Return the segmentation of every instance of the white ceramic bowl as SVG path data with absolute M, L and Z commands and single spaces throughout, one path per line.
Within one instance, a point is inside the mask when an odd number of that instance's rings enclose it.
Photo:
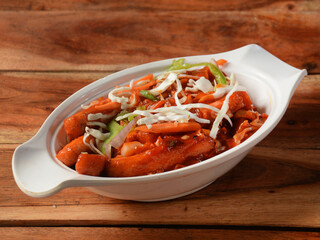
M 20 189 L 28 195 L 34 197 L 44 197 L 52 195 L 68 187 L 85 186 L 96 193 L 114 198 L 141 201 L 157 201 L 171 199 L 192 193 L 208 185 L 224 174 L 240 162 L 255 145 L 268 135 L 281 119 L 296 88 L 303 77 L 307 75 L 306 70 L 299 70 L 283 62 L 269 53 L 258 45 L 251 44 L 235 50 L 223 53 L 210 55 L 185 57 L 187 63 L 192 63 L 209 61 L 212 56 L 216 59 L 224 58 L 230 63 L 223 69 L 228 75 L 233 71 L 240 84 L 245 86 L 254 104 L 260 112 L 266 112 L 269 117 L 263 126 L 248 139 L 239 145 L 219 155 L 199 163 L 179 169 L 158 174 L 144 176 L 115 178 L 107 177 L 96 177 L 78 174 L 73 170 L 65 166 L 54 157 L 64 142 L 65 136 L 63 129 L 63 120 L 80 109 L 80 104 L 85 104 L 100 96 L 104 95 L 115 86 L 123 84 L 133 79 L 149 74 L 163 71 L 172 63 L 172 59 L 149 63 L 121 71 L 96 81 L 80 90 L 67 99 L 51 113 L 38 132 L 32 139 L 18 147 L 14 153 L 12 161 L 13 174 L 16 182 Z

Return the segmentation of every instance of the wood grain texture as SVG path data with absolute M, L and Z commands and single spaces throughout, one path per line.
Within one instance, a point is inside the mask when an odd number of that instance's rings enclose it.
M 126 10 L 131 9 L 147 11 L 170 11 L 174 10 L 183 11 L 244 11 L 252 10 L 256 11 L 260 10 L 279 11 L 316 11 L 320 9 L 320 7 L 316 0 L 295 0 L 291 1 L 287 0 L 261 0 L 257 1 L 243 0 L 237 0 L 217 1 L 213 2 L 210 0 L 178 0 L 174 1 L 168 0 L 160 0 L 162 1 L 155 0 L 143 1 L 139 0 L 125 1 L 107 0 L 109 1 L 99 0 L 71 0 L 67 1 L 61 0 L 52 1 L 38 0 L 30 0 L 26 1 L 20 0 L 4 0 L 0 2 L 0 10 L 9 10 L 13 11 L 18 10 L 26 10 L 30 11 L 34 10 L 39 11 L 76 10 L 92 10 L 96 11 L 107 10 Z
M 33 136 L 50 113 L 64 100 L 73 93 L 91 82 L 109 74 L 108 72 L 100 73 L 67 73 L 63 74 L 45 73 L 3 73 L 0 73 L 0 97 L 1 107 L 0 116 L 2 120 L 0 123 L 1 132 L 0 139 L 0 143 L 20 143 L 29 139 Z M 18 134 L 13 134 L 14 131 Z
M 5 228 L 0 228 L 0 234 L 5 240 L 18 239 L 22 237 L 26 240 L 45 239 L 49 240 L 54 239 L 74 239 L 81 240 L 88 239 L 88 235 L 92 239 L 106 239 L 110 240 L 129 239 L 133 240 L 144 239 L 160 240 L 167 239 L 173 239 L 177 240 L 188 239 L 200 240 L 207 239 L 222 239 L 226 240 L 233 239 L 239 239 L 240 235 L 242 240 L 257 240 L 255 239 L 267 240 L 271 239 L 276 240 L 303 240 L 307 239 L 312 240 L 320 239 L 320 234 L 315 232 L 281 231 L 246 230 L 228 230 L 206 229 L 188 229 L 148 228 L 118 228 L 110 227 L 106 228 L 96 227 L 92 228 L 86 227 L 77 227 L 43 228 L 34 227 L 24 228 L 23 227 L 17 228 L 3 227 Z
M 235 168 L 213 184 L 194 194 L 172 201 L 147 204 L 113 199 L 96 195 L 83 188 L 73 188 L 64 190 L 58 194 L 49 198 L 39 199 L 28 197 L 19 190 L 13 179 L 11 171 L 11 159 L 14 148 L 34 135 L 50 112 L 69 95 L 91 82 L 106 75 L 111 72 L 54 73 L 44 72 L 4 72 L 0 73 L 1 94 L 0 103 L 2 107 L 0 113 L 2 120 L 0 124 L 0 187 L 3 194 L 0 195 L 0 226 L 54 226 L 87 225 L 150 225 L 221 226 L 225 225 L 238 226 L 315 227 L 320 227 L 320 179 L 319 142 L 320 118 L 319 113 L 320 101 L 318 93 L 320 89 L 320 75 L 313 75 L 305 77 L 297 89 L 283 118 L 271 134 L 253 149 L 247 157 Z
M 0 11 L 0 31 L 4 33 L 0 35 L 0 70 L 21 71 L 67 71 L 71 70 L 92 71 L 116 71 L 131 66 L 152 61 L 184 56 L 217 53 L 235 49 L 248 44 L 257 43 L 286 62 L 298 68 L 305 68 L 312 73 L 318 73 L 320 69 L 319 61 L 320 57 L 319 25 L 320 15 L 313 11 L 285 11 L 280 13 L 276 11 L 177 11 L 151 11 L 133 10 L 129 8 L 124 10 L 108 10 L 92 12 L 91 11 Z

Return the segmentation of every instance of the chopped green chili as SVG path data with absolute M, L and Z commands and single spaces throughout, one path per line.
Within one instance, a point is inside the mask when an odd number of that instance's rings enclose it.
M 110 133 L 109 137 L 105 140 L 103 144 L 102 143 L 101 151 L 105 156 L 106 154 L 106 147 L 109 143 L 123 128 L 123 127 L 114 120 L 113 120 L 108 123 L 107 127 Z
M 204 63 L 192 64 L 184 63 L 184 59 L 183 58 L 181 59 L 175 60 L 174 59 L 172 64 L 168 69 L 168 71 L 184 69 L 187 69 L 192 67 L 201 66 L 208 66 L 210 70 L 210 71 L 214 76 L 218 84 L 227 84 L 227 82 L 226 78 L 223 73 L 222 73 L 218 67 L 211 63 L 205 62 Z
M 157 98 L 157 97 L 154 96 L 150 91 L 146 90 L 141 90 L 140 92 L 145 98 L 155 101 L 159 100 Z

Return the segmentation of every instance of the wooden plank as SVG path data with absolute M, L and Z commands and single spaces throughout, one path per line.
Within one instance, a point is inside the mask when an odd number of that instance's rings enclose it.
M 113 9 L 98 12 L 86 11 L 77 12 L 71 11 L 0 11 L 0 31 L 4 33 L 0 35 L 0 70 L 55 71 L 80 70 L 95 70 L 116 71 L 126 67 L 157 60 L 175 57 L 223 52 L 252 43 L 257 43 L 281 59 L 298 68 L 307 68 L 309 72 L 319 73 L 320 44 L 319 39 L 320 31 L 319 27 L 320 15 L 315 11 L 306 11 L 298 12 L 290 11 L 280 14 L 276 11 L 227 11 L 223 12 L 201 11 L 150 11 L 128 10 L 118 11 Z
M 298 240 L 302 240 L 306 239 L 313 240 L 319 239 L 320 234 L 316 232 L 300 231 L 276 231 L 254 230 L 230 230 L 208 229 L 186 229 L 180 228 L 176 229 L 164 228 L 139 228 L 135 227 L 131 228 L 122 228 L 106 227 L 108 228 L 96 227 L 92 228 L 86 227 L 71 227 L 49 228 L 42 228 L 34 227 L 22 228 L 24 227 L 16 228 L 4 227 L 0 229 L 0 233 L 3 238 L 8 240 L 13 239 L 18 239 L 22 238 L 26 240 L 45 239 L 76 239 L 81 240 L 88 239 L 88 235 L 92 239 L 106 239 L 106 235 L 109 240 L 128 239 L 134 240 L 139 239 L 162 239 L 174 239 L 178 240 L 183 239 L 193 239 L 197 240 L 210 239 L 223 239 L 227 240 L 232 239 L 238 239 L 240 235 L 243 240 L 254 240 L 258 239 L 265 240 L 269 239 L 278 240 L 288 240 L 293 239 Z
M 209 0 L 178 0 L 174 1 L 166 0 L 159 1 L 155 0 L 143 1 L 139 1 L 135 0 L 131 1 L 120 1 L 111 0 L 107 1 L 99 0 L 92 1 L 84 0 L 71 0 L 67 1 L 61 0 L 52 1 L 38 0 L 31 0 L 27 1 L 19 0 L 4 0 L 0 2 L 0 10 L 39 10 L 43 11 L 62 10 L 92 10 L 96 11 L 107 10 L 111 10 L 115 11 L 131 9 L 147 11 L 152 10 L 173 11 L 171 10 L 186 11 L 228 11 L 241 10 L 245 11 L 252 10 L 261 10 L 259 9 L 274 11 L 315 11 L 320 10 L 320 6 L 317 0 L 301 1 L 297 0 L 291 1 L 287 0 L 283 1 L 274 1 L 262 0 L 258 1 L 240 0 L 233 0 L 213 2 Z
M 106 225 L 133 225 L 137 224 L 150 225 L 215 225 L 219 226 L 224 225 L 250 226 L 301 227 L 312 227 L 316 228 L 320 226 L 319 211 L 319 184 L 311 184 L 300 186 L 285 187 L 275 189 L 262 189 L 234 192 L 214 192 L 214 184 L 208 188 L 215 193 L 211 196 L 201 193 L 195 194 L 186 198 L 182 198 L 174 201 L 155 203 L 117 203 L 87 204 L 71 205 L 31 206 L 33 205 L 14 207 L 0 207 L 0 224 L 3 226 L 51 226 Z M 68 198 L 67 191 L 64 198 Z
M 26 239 L 45 239 L 70 238 L 71 235 L 73 239 L 86 239 L 89 234 L 95 239 L 104 239 L 107 235 L 109 240 L 116 239 L 138 239 L 208 239 L 206 238 L 217 239 L 223 237 L 223 239 L 236 239 L 240 235 L 242 239 L 275 239 L 273 240 L 282 239 L 280 240 L 289 239 L 319 239 L 319 233 L 311 232 L 293 232 L 285 231 L 281 232 L 273 231 L 227 230 L 203 229 L 160 229 L 138 228 L 4 228 L 0 230 L 6 239 L 16 239 L 22 236 Z
M 0 124 L 1 133 L 0 138 L 0 143 L 21 143 L 31 138 L 37 131 L 48 116 L 59 104 L 76 91 L 85 86 L 93 81 L 110 74 L 110 72 L 94 73 L 27 73 L 10 73 L 0 73 L 0 78 L 1 84 L 0 93 L 1 97 L 0 102 L 2 106 L 0 113 L 2 120 Z
M 2 154 L 1 179 L 1 188 L 3 193 L 0 199 L 0 226 L 47 226 L 90 225 L 130 225 L 135 224 L 158 225 L 220 225 L 294 227 L 320 227 L 320 211 L 319 162 L 317 169 L 294 162 L 282 161 L 281 159 L 255 158 L 250 155 L 231 171 L 211 185 L 196 193 L 185 197 L 170 201 L 155 203 L 142 203 L 118 200 L 100 196 L 93 194 L 82 188 L 75 188 L 67 189 L 52 197 L 42 199 L 30 198 L 19 191 L 13 180 L 9 170 L 11 154 Z

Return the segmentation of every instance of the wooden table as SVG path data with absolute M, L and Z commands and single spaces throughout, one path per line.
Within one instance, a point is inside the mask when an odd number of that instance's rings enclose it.
M 299 1 L 269 1 L 265 0 L 257 1 L 242 0 L 214 1 L 207 0 L 121 1 L 58 0 L 53 2 L 41 0 L 1 0 L 0 5 L 0 173 L 0 239 L 68 239 L 207 239 L 319 239 L 320 215 L 320 74 L 320 4 L 319 0 Z M 125 68 L 152 61 L 181 56 L 217 53 L 237 48 L 250 43 L 257 43 L 286 62 L 298 68 L 306 68 L 309 73 L 298 87 L 282 120 L 269 136 L 253 149 L 241 163 L 214 183 L 199 192 L 175 200 L 155 203 L 142 203 L 112 199 L 94 194 L 84 188 L 67 189 L 52 197 L 40 199 L 28 197 L 19 190 L 13 179 L 11 168 L 12 155 L 15 148 L 32 137 L 36 133 L 47 116 L 68 96 L 94 80 Z

